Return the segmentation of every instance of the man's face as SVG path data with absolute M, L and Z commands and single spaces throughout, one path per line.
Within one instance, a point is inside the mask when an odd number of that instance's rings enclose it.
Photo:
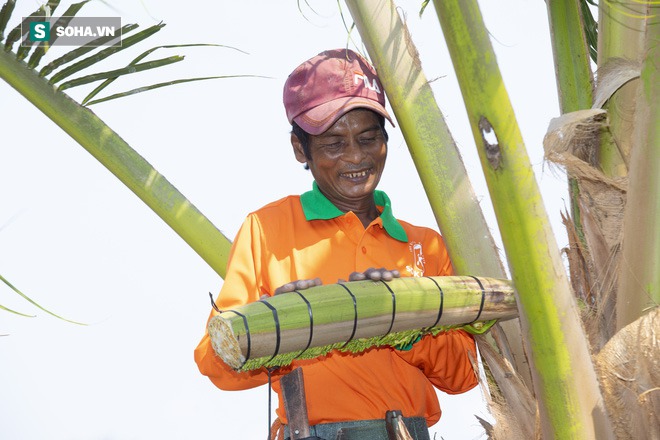
M 310 136 L 309 143 L 311 160 L 306 159 L 303 152 L 294 147 L 299 161 L 308 163 L 310 170 L 322 193 L 336 206 L 344 211 L 352 210 L 360 201 L 371 197 L 378 184 L 384 168 L 387 154 L 387 144 L 377 116 L 374 112 L 364 109 L 355 109 L 342 116 L 325 133 Z

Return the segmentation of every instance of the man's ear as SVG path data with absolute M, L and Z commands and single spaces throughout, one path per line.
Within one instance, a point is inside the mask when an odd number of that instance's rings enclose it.
M 305 155 L 304 150 L 302 144 L 299 139 L 295 134 L 291 133 L 291 142 L 294 152 L 295 157 L 299 162 L 304 164 L 309 161 Z

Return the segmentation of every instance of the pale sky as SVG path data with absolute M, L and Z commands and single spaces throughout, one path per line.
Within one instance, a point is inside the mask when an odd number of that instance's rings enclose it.
M 216 295 L 223 281 L 166 224 L 73 140 L 5 83 L 0 81 L 0 189 L 0 274 L 45 307 L 89 326 L 72 325 L 43 313 L 0 284 L 0 304 L 37 317 L 26 318 L 0 312 L 0 385 L 0 438 L 14 440 L 81 440 L 217 438 L 264 439 L 268 423 L 266 387 L 240 392 L 222 392 L 197 370 L 192 353 L 202 335 L 210 307 L 208 291 Z M 176 54 L 187 55 L 179 65 L 118 80 L 110 92 L 182 77 L 242 74 L 264 75 L 273 79 L 239 78 L 179 85 L 93 106 L 92 110 L 156 168 L 232 240 L 246 214 L 284 195 L 302 193 L 311 187 L 311 175 L 293 158 L 282 101 L 282 86 L 287 74 L 303 61 L 324 50 L 346 46 L 347 36 L 335 2 L 309 1 L 318 14 L 303 5 L 304 17 L 294 2 L 255 1 L 251 2 L 197 0 L 186 3 L 169 0 L 110 1 L 116 11 L 98 2 L 83 7 L 84 16 L 123 16 L 123 23 L 136 22 L 144 28 L 161 20 L 168 24 L 152 41 L 127 51 L 129 55 L 102 65 L 109 70 L 121 66 L 148 48 L 159 44 L 214 43 L 238 47 L 249 55 L 221 48 L 182 48 L 155 53 L 153 59 Z M 542 140 L 550 120 L 559 114 L 545 2 L 538 0 L 482 0 L 481 7 L 560 248 L 567 245 L 560 218 L 566 196 L 564 178 L 543 165 Z M 494 234 L 497 229 L 458 87 L 432 4 L 420 20 L 419 1 L 401 1 L 427 77 L 458 146 Z M 438 229 L 399 129 L 390 128 L 389 158 L 380 188 L 389 194 L 397 218 Z M 441 396 L 443 419 L 431 429 L 445 440 L 482 438 L 474 413 L 486 418 L 478 389 L 460 398 Z M 22 0 L 9 26 L 38 7 L 37 0 Z M 92 88 L 83 87 L 70 93 L 77 100 Z

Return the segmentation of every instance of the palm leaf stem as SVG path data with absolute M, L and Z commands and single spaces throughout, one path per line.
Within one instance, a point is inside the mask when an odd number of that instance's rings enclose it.
M 447 246 L 456 273 L 460 275 L 474 275 L 502 278 L 506 276 L 495 244 L 455 143 L 436 101 L 429 82 L 424 73 L 414 44 L 392 1 L 373 2 L 349 0 L 347 4 L 370 57 L 376 68 L 418 172 L 437 222 Z M 528 363 L 523 349 L 518 320 L 500 323 L 507 337 L 499 340 L 509 342 L 508 346 L 497 345 L 523 377 L 531 384 Z
M 645 56 L 643 61 L 635 114 L 637 115 L 633 137 L 635 146 L 632 150 L 630 166 L 630 174 L 623 228 L 624 236 L 622 255 L 622 263 L 617 301 L 617 328 L 621 329 L 637 319 L 651 308 L 656 307 L 660 304 L 660 106 L 657 101 L 660 94 L 660 67 L 657 62 L 660 58 L 660 5 L 648 3 L 646 14 L 646 40 L 643 52 Z
M 435 6 L 459 83 L 495 211 L 516 290 L 519 313 L 531 357 L 535 393 L 538 400 L 543 438 L 612 439 L 612 429 L 603 404 L 587 341 L 568 280 L 512 107 L 502 79 L 493 49 L 476 0 L 435 0 Z
M 62 92 L 57 91 L 44 79 L 10 53 L 0 51 L 0 77 L 13 87 L 61 128 L 98 160 L 166 222 L 178 234 L 222 277 L 224 276 L 231 243 L 210 221 L 163 176 L 92 112 L 78 104 Z
M 599 1 L 598 69 L 603 69 L 612 59 L 623 58 L 636 62 L 641 62 L 643 57 L 645 26 L 646 2 L 626 2 L 618 0 Z M 609 141 L 605 138 L 601 143 L 599 153 L 599 164 L 604 173 L 610 177 L 626 176 L 628 172 L 627 164 L 634 144 L 632 134 L 634 130 L 632 113 L 635 108 L 638 90 L 638 81 L 631 81 L 616 92 L 609 100 L 604 107 L 608 111 L 610 122 L 610 128 L 614 141 Z
M 584 10 L 589 8 L 584 3 L 567 0 L 549 0 L 547 4 L 551 33 L 553 54 L 561 114 L 591 108 L 593 97 L 593 75 L 591 70 L 587 39 L 583 18 Z M 575 177 L 568 175 L 568 187 L 570 198 L 571 215 L 578 237 L 585 248 L 587 247 L 579 201 L 580 195 L 579 185 Z

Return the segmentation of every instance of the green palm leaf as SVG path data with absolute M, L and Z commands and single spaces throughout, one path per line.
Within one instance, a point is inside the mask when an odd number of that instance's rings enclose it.
M 11 51 L 14 43 L 20 40 L 22 33 L 22 22 L 15 27 L 11 30 L 7 37 L 5 41 L 5 51 Z M 56 8 L 59 3 L 59 0 L 39 6 L 41 7 L 27 17 L 34 17 L 45 16 L 47 9 L 51 12 Z M 6 19 L 8 21 L 13 10 L 13 1 L 9 10 L 8 7 L 8 15 Z M 19 59 L 24 59 L 21 56 L 21 48 L 19 48 L 17 52 Z M 28 46 L 28 51 L 30 49 Z
M 91 66 L 101 61 L 118 52 L 126 49 L 149 37 L 162 29 L 166 25 L 163 23 L 159 23 L 148 28 L 132 36 L 122 40 L 122 46 L 112 46 L 101 51 L 96 54 L 82 60 L 62 70 L 53 76 L 49 82 L 53 84 L 57 83 L 69 76 L 83 69 Z
M 57 89 L 61 91 L 70 88 L 86 84 L 103 79 L 112 78 L 117 78 L 118 76 L 136 73 L 147 70 L 182 61 L 185 57 L 177 55 L 169 57 L 147 62 L 129 66 L 119 69 L 87 75 L 62 83 Z
M 65 12 L 63 16 L 55 23 L 54 27 L 65 26 L 70 22 L 88 0 L 84 0 L 70 6 Z M 41 42 L 31 56 L 28 62 L 28 67 L 35 68 L 41 60 L 50 47 L 49 42 Z M 57 39 L 57 35 L 54 35 L 53 40 Z
M 98 46 L 92 43 L 71 51 L 47 65 L 37 75 L 34 71 L 41 58 L 36 54 L 29 65 L 21 60 L 12 51 L 12 44 L 21 38 L 20 26 L 13 30 L 5 43 L 5 50 L 0 50 L 0 77 L 43 112 L 86 149 L 150 207 L 190 245 L 220 276 L 224 276 L 231 242 L 186 198 L 132 148 L 90 111 L 53 86 L 72 75 L 140 42 L 162 29 L 163 22 L 123 39 L 121 46 L 112 46 L 79 60 Z M 178 55 L 160 60 L 138 63 L 160 46 L 142 53 L 129 66 L 72 79 L 62 85 L 67 88 L 99 80 L 108 80 L 108 84 L 119 76 L 180 61 L 183 57 Z M 100 102 L 174 84 L 217 78 L 224 78 L 255 75 L 226 75 L 200 78 L 179 79 L 135 89 L 98 100 Z M 0 13 L 0 24 L 9 22 L 15 1 L 7 0 Z M 137 25 L 122 26 L 122 36 L 135 29 Z M 46 6 L 37 11 L 32 16 L 46 15 Z M 45 77 L 63 65 L 65 67 L 48 79 Z M 88 99 L 104 88 L 106 84 L 96 89 Z M 191 44 L 166 47 L 200 46 Z M 106 42 L 98 38 L 93 43 Z M 57 2 L 48 4 L 55 6 Z
M 39 17 L 44 16 L 49 17 L 57 8 L 59 6 L 60 0 L 53 0 L 44 5 L 43 5 L 36 11 L 31 16 Z M 21 60 L 25 59 L 31 50 L 32 50 L 33 44 L 32 42 L 28 40 L 25 45 L 21 44 L 17 50 L 17 58 Z M 19 38 L 23 36 L 22 23 L 18 25 L 19 31 Z
M 214 79 L 245 77 L 254 77 L 267 78 L 255 75 L 227 75 L 225 76 L 220 76 L 202 77 L 186 79 L 182 79 L 165 82 L 137 88 L 128 91 L 115 94 L 102 98 L 90 101 L 83 100 L 82 105 L 91 105 L 139 93 L 167 86 L 184 83 L 191 82 Z
M 54 60 L 42 68 L 39 73 L 40 76 L 45 77 L 61 66 L 70 62 L 96 49 L 116 37 L 110 36 L 104 36 L 98 38 L 87 44 L 73 50 Z M 136 24 L 130 24 L 122 26 L 121 31 L 122 35 L 126 34 L 140 26 Z
M 6 26 L 13 11 L 15 4 L 15 0 L 8 0 L 3 6 L 0 10 L 0 43 L 4 37 L 4 33 Z
M 28 315 L 8 308 L 4 306 L 0 305 L 0 309 L 22 316 L 29 317 L 35 317 L 35 315 Z M 7 336 L 5 335 L 0 335 L 1 336 Z
M 198 78 L 173 81 L 156 84 L 152 86 L 138 88 L 126 92 L 113 95 L 110 97 L 93 101 L 93 103 L 103 102 L 109 100 L 137 93 L 144 91 L 162 87 L 164 86 L 186 82 L 209 79 L 224 78 L 232 77 L 230 76 L 216 76 L 212 77 Z M 245 52 L 233 47 L 215 44 L 185 44 L 181 45 L 167 45 L 154 47 L 144 52 L 132 61 L 127 67 L 134 66 L 140 61 L 145 58 L 150 54 L 159 49 L 165 49 L 183 47 L 211 46 L 231 48 L 240 52 L 245 53 Z M 82 105 L 84 105 L 105 88 L 117 79 L 118 76 L 109 78 L 97 87 L 82 100 Z
M 68 319 L 60 316 L 54 313 L 43 307 L 23 293 L 13 285 L 0 274 L 0 280 L 10 288 L 16 293 L 32 304 L 38 308 L 51 315 L 55 317 L 71 323 L 82 325 L 86 325 L 86 324 Z M 27 315 L 8 309 L 4 306 L 0 306 L 0 308 L 23 316 L 27 316 L 32 317 L 31 315 Z

